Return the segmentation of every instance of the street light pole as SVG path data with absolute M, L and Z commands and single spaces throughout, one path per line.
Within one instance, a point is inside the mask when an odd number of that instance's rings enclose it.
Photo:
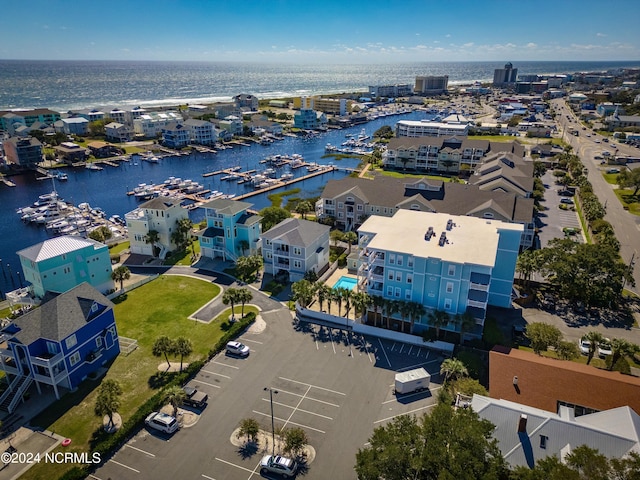
M 275 428 L 274 422 L 273 399 L 273 393 L 277 394 L 279 392 L 270 387 L 264 387 L 264 391 L 269 391 L 270 397 L 271 416 L 272 430 L 272 455 L 275 456 Z

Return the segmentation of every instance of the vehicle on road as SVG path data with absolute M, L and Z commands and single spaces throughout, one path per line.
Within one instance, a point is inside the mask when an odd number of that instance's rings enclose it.
M 279 474 L 283 478 L 289 478 L 295 475 L 297 468 L 297 463 L 292 459 L 281 456 L 265 455 L 260 462 L 260 470 L 262 474 L 271 473 Z
M 151 428 L 170 434 L 173 433 L 179 429 L 179 425 L 176 418 L 170 415 L 160 412 L 153 412 L 147 416 L 145 420 L 145 424 Z
M 240 342 L 236 341 L 229 341 L 226 346 L 226 354 L 244 357 L 248 356 L 250 352 L 250 348 Z
M 395 378 L 394 393 L 399 394 L 406 394 L 424 390 L 429 388 L 430 379 L 430 375 L 423 367 L 403 372 L 396 373 Z
M 578 342 L 579 346 L 580 352 L 585 355 L 588 355 L 590 350 L 591 342 L 583 337 L 581 337 Z
M 565 197 L 560 200 L 560 203 L 564 204 L 573 205 L 574 203 L 574 201 L 570 198 Z
M 611 355 L 612 354 L 612 350 L 611 346 L 610 339 L 606 338 L 603 341 L 598 343 L 598 356 L 603 359 L 607 356 Z
M 186 395 L 183 401 L 183 404 L 202 409 L 207 403 L 208 399 L 208 395 L 204 393 L 197 390 L 196 388 L 188 386 L 184 386 L 183 389 Z
M 611 174 L 616 174 L 620 173 L 620 169 L 616 168 L 611 168 L 607 170 L 606 173 Z

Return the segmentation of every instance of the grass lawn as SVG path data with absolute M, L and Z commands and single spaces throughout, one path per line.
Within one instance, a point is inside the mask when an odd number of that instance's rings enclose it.
M 603 370 L 607 368 L 604 360 L 599 358 L 596 354 L 589 365 Z M 542 353 L 542 357 L 553 358 L 557 359 L 559 358 L 556 352 L 550 350 Z M 587 360 L 587 355 L 582 355 L 571 361 L 578 363 L 585 364 L 586 366 Z M 519 346 L 518 349 L 526 351 L 533 353 L 532 348 L 523 346 Z
M 628 207 L 629 212 L 635 215 L 640 215 L 640 194 L 634 196 L 633 194 L 634 190 L 630 189 L 615 189 L 614 191 L 616 195 L 623 205 L 624 207 Z
M 405 173 L 397 171 L 384 170 L 380 169 L 375 169 L 376 173 L 380 175 L 387 176 L 395 178 L 425 178 L 429 179 L 440 180 L 444 182 L 452 182 L 452 177 L 441 176 L 435 175 L 428 175 L 417 173 Z
M 618 174 L 614 174 L 604 173 L 602 174 L 604 178 L 609 184 L 616 185 L 617 183 Z
M 188 249 L 177 252 L 169 258 L 165 260 L 164 265 L 177 265 L 190 266 L 192 262 L 192 247 L 188 247 Z M 199 241 L 195 240 L 193 243 L 193 250 L 196 256 L 200 253 L 200 248 Z
M 474 140 L 486 140 L 494 142 L 511 142 L 515 141 L 519 143 L 523 143 L 519 139 L 520 137 L 509 136 L 499 135 L 483 135 L 471 136 L 471 135 L 467 138 Z
M 271 206 L 276 207 L 281 207 L 283 198 L 289 196 L 297 195 L 302 190 L 299 188 L 294 188 L 280 192 L 267 195 L 267 197 L 271 202 Z
M 125 250 L 129 249 L 130 247 L 130 241 L 125 241 L 109 247 L 109 253 L 112 254 L 117 254 L 121 253 Z
M 183 336 L 191 340 L 193 347 L 193 354 L 183 360 L 187 362 L 205 358 L 210 350 L 223 335 L 231 309 L 227 309 L 208 325 L 186 318 L 221 292 L 220 287 L 209 282 L 189 277 L 166 275 L 144 285 L 116 300 L 114 309 L 119 335 L 137 340 L 139 347 L 127 356 L 120 354 L 110 366 L 105 378 L 113 378 L 120 382 L 124 392 L 119 410 L 124 421 L 162 386 L 162 375 L 158 371 L 158 365 L 164 362 L 164 358 L 154 357 L 151 353 L 152 343 L 159 335 L 166 335 L 172 338 Z M 87 452 L 94 432 L 101 427 L 101 420 L 93 413 L 97 393 L 93 391 L 101 379 L 85 381 L 78 390 L 67 395 L 33 420 L 32 424 L 55 432 L 72 440 L 72 451 Z M 58 478 L 59 474 L 69 469 L 71 464 L 56 466 L 42 463 L 31 468 L 21 479 Z M 257 308 L 246 305 L 245 314 L 251 311 L 257 312 Z M 240 313 L 242 306 L 235 306 L 236 315 Z M 169 357 L 173 362 L 181 359 Z

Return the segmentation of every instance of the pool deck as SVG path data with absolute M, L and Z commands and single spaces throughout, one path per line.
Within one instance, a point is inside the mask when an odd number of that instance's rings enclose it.
M 356 275 L 349 274 L 347 268 L 339 268 L 326 280 L 325 284 L 333 288 L 335 284 L 339 281 L 342 276 L 352 278 L 357 280 Z

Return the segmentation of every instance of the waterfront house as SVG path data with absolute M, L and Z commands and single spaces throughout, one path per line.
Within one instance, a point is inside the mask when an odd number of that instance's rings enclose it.
M 289 218 L 276 225 L 260 236 L 265 273 L 269 273 L 275 276 L 286 276 L 288 281 L 295 282 L 304 278 L 305 273 L 312 271 L 320 275 L 329 267 L 329 237 L 330 227 L 322 224 L 301 219 Z
M 188 119 L 183 123 L 189 132 L 190 143 L 200 145 L 211 145 L 215 144 L 217 140 L 217 136 L 215 128 L 211 122 L 202 120 L 192 119 Z
M 107 140 L 112 141 L 118 143 L 122 143 L 127 142 L 132 140 L 132 132 L 130 128 L 126 124 L 119 122 L 109 122 L 105 127 L 105 136 Z
M 175 149 L 180 149 L 190 144 L 190 132 L 188 127 L 181 122 L 179 123 L 175 122 L 171 122 L 162 127 L 161 131 L 162 133 L 162 142 L 164 146 Z
M 43 158 L 42 143 L 34 137 L 12 137 L 3 142 L 3 146 L 7 164 L 22 167 L 33 167 L 41 162 Z
M 116 156 L 122 154 L 122 150 L 115 145 L 111 144 L 107 142 L 99 141 L 94 141 L 87 144 L 88 149 L 95 158 L 106 158 Z
M 88 158 L 88 150 L 73 142 L 64 142 L 59 145 L 55 146 L 54 149 L 58 157 L 69 163 L 84 161 Z
M 108 112 L 108 118 L 112 120 L 113 123 L 127 124 L 128 119 L 129 117 L 126 111 L 122 109 L 118 108 L 114 108 Z
M 253 204 L 229 199 L 215 199 L 208 202 L 201 207 L 205 209 L 206 228 L 198 233 L 202 257 L 215 258 L 235 261 L 238 257 L 256 254 L 258 250 L 261 230 L 260 215 L 248 211 Z
M 188 219 L 188 211 L 180 206 L 181 200 L 160 196 L 147 201 L 134 210 L 125 214 L 125 220 L 127 225 L 130 243 L 130 250 L 132 254 L 150 255 L 155 257 L 164 258 L 177 248 L 172 235 L 178 227 L 178 222 L 183 219 Z M 152 230 L 158 233 L 158 240 L 152 244 L 149 240 L 149 234 Z
M 46 240 L 42 242 L 17 252 L 19 257 L 25 280 L 31 284 L 30 288 L 34 296 L 42 299 L 46 292 L 65 292 L 84 282 L 88 283 L 102 293 L 106 293 L 114 288 L 114 284 L 111 276 L 112 270 L 109 251 L 107 246 L 91 239 L 65 235 Z
M 236 135 L 241 135 L 243 132 L 243 124 L 242 119 L 233 115 L 230 115 L 220 120 L 213 120 L 214 124 L 221 130 L 225 132 L 228 132 L 231 136 Z
M 315 207 L 317 218 L 323 220 L 334 220 L 336 227 L 344 231 L 356 231 L 370 215 L 391 216 L 400 209 L 452 214 L 498 220 L 504 222 L 522 224 L 524 229 L 521 240 L 521 249 L 532 247 L 534 234 L 534 203 L 532 198 L 525 198 L 509 192 L 501 191 L 481 190 L 478 186 L 466 184 L 446 182 L 432 179 L 399 179 L 382 176 L 378 176 L 373 179 L 347 177 L 337 180 L 330 180 L 326 185 Z
M 304 108 L 294 113 L 294 127 L 299 129 L 310 130 L 316 129 L 327 125 L 327 115 L 322 112 L 306 108 Z
M 0 330 L 0 367 L 10 385 L 0 398 L 0 408 L 13 412 L 30 386 L 34 381 L 39 394 L 45 385 L 51 386 L 57 398 L 61 396 L 60 388 L 74 390 L 89 376 L 102 368 L 119 353 L 120 349 L 112 302 L 87 283 L 83 283 L 66 292 L 59 294 L 47 293 L 41 305 L 13 321 Z
M 70 135 L 72 134 L 82 136 L 87 135 L 88 131 L 88 126 L 90 122 L 84 117 L 75 117 L 71 118 L 64 118 L 54 123 L 54 127 L 57 132 L 61 132 Z
M 627 406 L 589 413 L 579 416 L 575 415 L 573 408 L 560 404 L 555 412 L 551 412 L 503 399 L 492 398 L 474 394 L 469 406 L 483 419 L 490 421 L 495 427 L 491 436 L 497 440 L 498 446 L 507 463 L 512 467 L 519 466 L 533 468 L 538 461 L 554 455 L 564 462 L 567 456 L 578 446 L 585 445 L 610 458 L 622 458 L 633 452 L 640 453 L 640 416 Z
M 173 122 L 179 123 L 183 123 L 183 119 L 179 112 L 172 111 L 168 111 L 164 112 L 149 112 L 141 113 L 134 118 L 133 122 L 134 134 L 146 138 L 154 138 L 162 134 L 162 129 Z
M 515 266 L 523 230 L 522 225 L 481 218 L 399 209 L 390 217 L 371 215 L 358 230 L 358 289 L 385 299 L 418 302 L 430 312 L 437 310 L 446 312 L 452 320 L 441 329 L 460 332 L 460 325 L 453 320 L 456 314 L 469 313 L 475 320 L 477 325 L 466 334 L 476 338 L 481 338 L 487 306 L 510 307 Z M 409 319 L 395 315 L 389 323 L 392 329 L 407 332 L 412 328 Z M 429 327 L 429 317 L 426 315 L 416 320 L 414 332 L 421 332 Z

